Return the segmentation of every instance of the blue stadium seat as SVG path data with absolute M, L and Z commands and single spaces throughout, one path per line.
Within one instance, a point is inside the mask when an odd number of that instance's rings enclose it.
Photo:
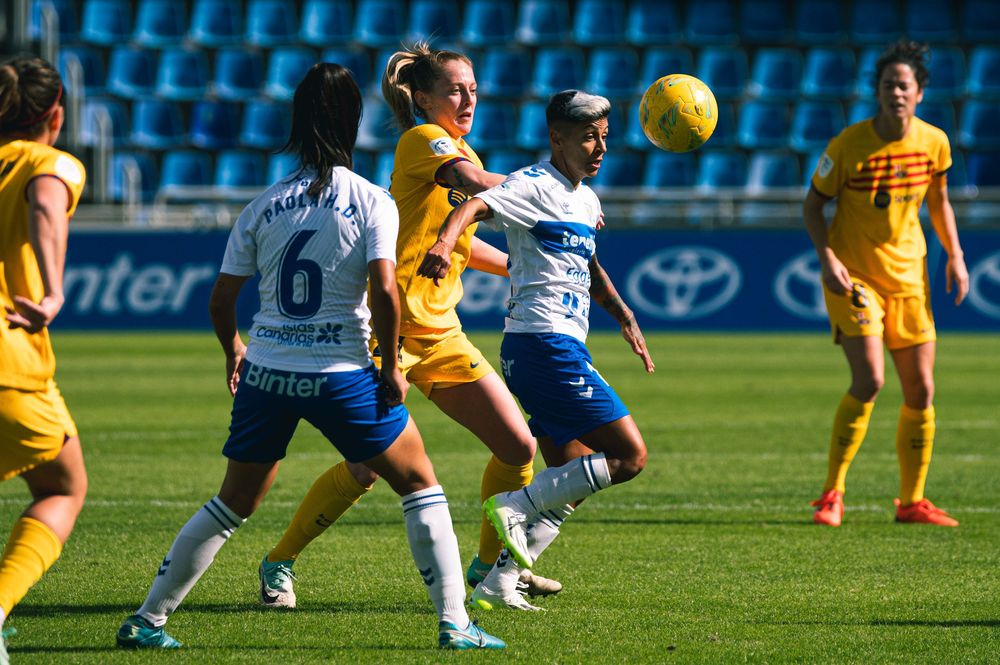
M 697 172 L 696 158 L 694 153 L 671 153 L 661 150 L 657 150 L 648 154 L 642 182 L 643 187 L 655 189 L 666 188 L 689 188 L 694 186 L 696 182 Z
M 213 81 L 213 90 L 221 99 L 240 101 L 253 98 L 259 94 L 263 81 L 263 63 L 259 52 L 238 47 L 228 47 L 219 50 L 216 55 L 215 68 L 215 75 Z
M 700 189 L 709 191 L 719 189 L 745 188 L 747 181 L 747 160 L 743 153 L 737 151 L 715 150 L 702 153 L 699 161 L 696 185 Z
M 299 36 L 300 40 L 312 46 L 325 47 L 333 45 L 346 43 L 352 39 L 354 26 L 353 3 L 349 0 L 306 0 L 303 8 Z
M 816 150 L 823 149 L 833 137 L 837 135 L 845 127 L 845 119 L 841 102 L 802 101 L 796 105 L 793 115 L 790 139 L 790 146 L 798 152 L 805 153 Z
M 641 94 L 645 92 L 647 88 L 660 78 L 667 75 L 682 73 L 690 73 L 694 71 L 693 57 L 690 49 L 683 47 L 653 47 L 645 50 L 642 63 L 640 75 L 636 91 Z
M 874 99 L 870 98 L 867 99 L 863 98 L 854 101 L 849 105 L 848 112 L 847 124 L 851 125 L 864 120 L 871 120 L 877 113 L 879 109 L 878 104 Z M 918 106 L 918 116 L 920 110 Z
M 407 41 L 412 42 L 419 40 L 433 39 L 435 43 L 451 43 L 459 37 L 461 12 L 456 0 L 411 0 L 407 33 Z
M 955 142 L 957 128 L 955 111 L 954 106 L 951 102 L 942 102 L 924 101 L 916 108 L 916 116 L 942 130 L 948 135 L 951 142 Z
M 749 65 L 745 49 L 729 47 L 705 47 L 702 51 L 698 61 L 697 77 L 709 86 L 718 100 L 732 100 L 740 98 L 744 93 L 747 83 Z
M 194 0 L 189 37 L 194 43 L 213 48 L 238 43 L 243 40 L 243 20 L 242 3 L 237 0 Z
M 193 150 L 178 150 L 168 152 L 164 155 L 159 185 L 160 189 L 183 187 L 206 187 L 212 184 L 213 173 L 211 156 L 208 152 Z
M 58 34 L 63 41 L 73 41 L 79 36 L 79 19 L 77 11 L 77 2 L 73 0 L 32 0 L 29 13 L 28 36 L 33 40 L 38 40 L 41 36 L 43 28 L 43 8 L 54 10 L 58 23 Z
M 187 138 L 184 128 L 183 117 L 179 106 L 173 102 L 153 98 L 140 100 L 135 102 L 132 109 L 132 123 L 131 142 L 134 146 L 151 149 L 164 149 L 176 147 L 185 143 Z
M 248 44 L 269 48 L 295 42 L 298 36 L 299 24 L 296 4 L 288 0 L 250 0 L 247 6 L 247 15 L 245 39 Z
M 902 21 L 896 0 L 854 0 L 850 33 L 851 42 L 858 44 L 871 44 L 884 45 L 899 39 Z
M 515 107 L 508 103 L 484 100 L 477 104 L 475 112 L 475 121 L 471 132 L 466 138 L 467 142 L 476 150 L 488 151 L 512 146 L 515 140 L 517 116 Z
M 388 190 L 391 185 L 391 177 L 394 166 L 394 152 L 390 150 L 379 153 L 376 158 L 372 173 L 371 182 Z
M 647 138 L 643 130 L 639 113 L 640 102 L 637 102 L 629 106 L 625 114 L 625 126 L 624 145 L 631 149 L 635 150 L 652 151 L 655 147 Z M 617 147 L 619 140 L 616 135 L 614 141 Z
M 527 50 L 519 49 L 504 49 L 496 48 L 486 50 L 478 67 L 477 78 L 479 94 L 484 96 L 495 97 L 520 97 L 528 90 L 531 78 L 531 56 Z
M 350 169 L 369 182 L 372 182 L 372 174 L 375 170 L 375 155 L 367 150 L 355 150 L 353 155 L 351 155 L 351 161 L 354 163 Z
M 536 54 L 531 93 L 542 98 L 547 98 L 559 91 L 572 88 L 580 88 L 585 74 L 583 53 L 577 47 L 549 47 L 539 49 Z
M 853 53 L 850 49 L 817 47 L 809 50 L 806 55 L 802 87 L 802 93 L 807 97 L 819 99 L 841 99 L 851 95 L 855 84 L 855 61 Z
M 909 0 L 905 17 L 905 33 L 910 38 L 921 42 L 942 43 L 954 42 L 957 38 L 956 22 L 953 3 L 946 3 L 939 0 Z
M 151 96 L 154 92 L 157 73 L 157 55 L 155 51 L 125 46 L 117 46 L 111 52 L 108 76 L 108 90 L 117 95 L 131 99 L 139 99 Z
M 856 70 L 857 74 L 855 89 L 856 94 L 863 98 L 875 98 L 875 88 L 876 64 L 882 53 L 883 48 L 875 46 L 870 46 L 862 49 L 859 56 Z
M 513 2 L 506 0 L 471 0 L 466 3 L 463 27 L 461 34 L 462 41 L 470 47 L 479 47 L 505 45 L 512 43 L 514 39 L 514 29 L 516 17 L 516 10 Z
M 617 150 L 605 154 L 602 160 L 602 164 L 596 176 L 588 180 L 587 184 L 599 191 L 614 188 L 630 188 L 639 187 L 642 183 L 641 177 L 644 171 L 644 153 L 624 150 Z
M 267 150 L 275 150 L 281 148 L 287 141 L 291 124 L 291 108 L 288 104 L 264 100 L 257 100 L 246 103 L 243 113 L 243 118 L 239 141 L 243 147 Z
M 787 147 L 789 139 L 789 108 L 787 104 L 761 101 L 751 101 L 743 104 L 739 113 L 737 135 L 737 143 L 742 148 L 751 150 Z
M 820 160 L 826 149 L 820 149 L 803 155 L 803 168 L 802 173 L 803 179 L 802 186 L 806 188 L 810 188 L 812 183 L 812 178 L 816 170 Z
M 293 98 L 295 90 L 310 68 L 317 62 L 315 52 L 310 49 L 301 47 L 283 47 L 272 50 L 265 78 L 265 93 L 274 99 L 288 101 Z
M 967 185 L 977 187 L 1000 187 L 1000 152 L 994 151 L 986 152 L 974 151 L 966 154 Z
M 275 183 L 296 173 L 300 169 L 300 164 L 298 156 L 294 154 L 282 152 L 269 156 L 267 166 L 265 181 L 269 184 Z M 362 153 L 355 153 L 353 157 L 355 164 L 355 170 L 359 175 L 363 175 L 357 169 L 359 161 L 363 161 L 367 156 Z
M 846 39 L 845 22 L 845 5 L 839 0 L 802 0 L 797 3 L 797 14 L 795 20 L 796 39 L 803 45 L 841 43 Z
M 128 114 L 125 103 L 120 100 L 88 97 L 82 106 L 79 138 L 82 144 L 90 147 L 97 146 L 101 139 L 102 129 L 107 132 L 107 137 L 113 146 L 122 145 L 126 141 L 128 134 Z
M 953 190 L 966 188 L 968 185 L 968 177 L 964 158 L 961 151 L 956 150 L 952 154 L 952 165 L 947 171 L 947 179 L 948 187 Z
M 546 102 L 532 101 L 521 104 L 516 140 L 517 147 L 534 152 L 549 149 L 548 131 L 545 114 Z
M 740 5 L 740 34 L 742 41 L 747 43 L 768 44 L 776 45 L 791 42 L 791 22 L 787 4 L 784 0 L 744 0 Z
M 67 91 L 73 95 L 82 92 L 86 95 L 102 94 L 106 88 L 107 79 L 105 75 L 104 61 L 100 50 L 90 46 L 81 45 L 63 46 L 59 52 L 56 65 Z M 71 69 L 75 70 L 78 63 L 79 67 L 76 74 L 82 76 L 83 91 L 75 91 L 74 86 L 74 81 Z
M 232 147 L 237 144 L 237 135 L 240 125 L 240 110 L 238 104 L 226 101 L 211 101 L 204 100 L 194 103 L 191 112 L 191 143 L 197 147 L 210 150 L 218 150 Z
M 399 133 L 394 121 L 392 113 L 387 104 L 379 97 L 373 96 L 366 97 L 363 101 L 364 108 L 357 139 L 357 148 L 374 151 L 387 150 L 394 148 Z
M 634 49 L 627 47 L 618 48 L 612 47 L 595 49 L 591 54 L 588 69 L 589 73 L 585 83 L 585 89 L 593 93 L 602 95 L 612 100 L 621 100 L 628 99 L 634 96 L 637 84 L 638 64 L 638 58 Z
M 151 155 L 139 152 L 117 152 L 112 158 L 108 175 L 108 195 L 114 202 L 123 202 L 129 199 L 131 190 L 142 201 L 151 201 L 156 192 L 158 185 L 158 175 L 156 162 Z
M 405 29 L 406 13 L 405 4 L 400 0 L 359 0 L 356 9 L 356 22 L 354 36 L 357 41 L 369 47 L 390 46 L 398 45 L 402 38 Z
M 214 185 L 220 188 L 243 187 L 262 187 L 269 183 L 264 182 L 265 166 L 263 155 L 259 152 L 238 150 L 228 150 L 220 153 L 217 159 L 214 177 Z
M 83 6 L 83 16 L 80 37 L 83 41 L 104 46 L 110 46 L 127 41 L 132 31 L 132 8 L 130 0 L 86 0 Z
M 971 51 L 967 90 L 969 95 L 975 98 L 990 99 L 1000 99 L 1000 47 L 994 46 L 978 46 Z
M 958 138 L 958 145 L 965 149 L 976 150 L 1000 150 L 1000 105 L 994 102 L 978 100 L 970 100 L 964 104 L 959 125 Z
M 532 153 L 523 150 L 501 149 L 490 151 L 486 160 L 485 165 L 486 170 L 495 173 L 505 175 L 529 165 L 533 164 L 537 161 Z
M 646 46 L 657 47 L 669 44 L 675 44 L 680 41 L 682 34 L 682 26 L 678 4 L 677 0 L 634 0 L 630 3 L 626 33 L 628 44 L 635 46 Z
M 761 48 L 756 54 L 748 90 L 749 95 L 771 101 L 791 101 L 797 98 L 800 93 L 803 65 L 801 53 L 798 49 L 776 48 Z
M 575 43 L 587 46 L 606 45 L 620 45 L 625 43 L 625 34 L 626 12 L 625 3 L 620 0 L 578 0 L 574 14 L 574 22 L 573 37 Z
M 518 41 L 533 46 L 565 43 L 570 37 L 570 16 L 568 3 L 564 0 L 522 0 L 519 7 L 516 35 Z
M 1000 41 L 1000 4 L 992 0 L 966 0 L 962 5 L 962 33 L 966 40 L 986 44 L 995 44 Z
M 718 117 L 716 127 L 709 141 L 712 148 L 724 148 L 735 147 L 737 142 L 737 123 L 736 104 L 732 102 L 718 102 Z
M 759 151 L 752 154 L 750 161 L 747 188 L 750 193 L 759 193 L 770 189 L 797 188 L 801 186 L 801 175 L 798 158 L 795 154 L 785 151 Z
M 179 44 L 183 39 L 188 28 L 187 17 L 184 3 L 179 3 L 174 0 L 140 0 L 138 6 L 133 39 L 136 44 L 147 47 L 158 48 Z
M 699 45 L 705 44 L 724 45 L 735 44 L 738 40 L 736 25 L 736 13 L 732 0 L 699 0 L 699 2 L 690 4 L 685 23 L 685 34 L 687 43 Z
M 373 80 L 371 60 L 367 50 L 336 47 L 324 50 L 320 57 L 320 62 L 331 62 L 339 64 L 350 70 L 359 88 L 363 93 L 368 86 L 379 83 L 379 80 Z
M 162 51 L 157 76 L 156 94 L 162 98 L 176 100 L 193 100 L 202 98 L 207 90 L 209 65 L 205 51 L 182 48 L 172 48 Z
M 956 47 L 940 46 L 933 49 L 928 65 L 930 76 L 930 81 L 924 92 L 924 99 L 930 101 L 954 101 L 964 94 L 967 80 L 965 59 L 963 51 Z

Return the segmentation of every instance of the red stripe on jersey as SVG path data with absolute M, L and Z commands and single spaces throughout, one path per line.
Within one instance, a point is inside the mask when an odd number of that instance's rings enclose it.
M 864 177 L 853 177 L 848 181 L 852 184 L 859 184 L 875 182 L 882 180 L 901 180 L 907 178 L 913 179 L 923 176 L 931 175 L 934 173 L 929 169 L 918 171 L 909 171 L 906 175 L 901 178 L 888 173 L 884 174 L 874 174 Z
M 910 167 L 923 167 L 929 171 L 933 165 L 931 161 L 917 161 L 915 162 L 894 162 L 889 164 L 885 164 L 873 166 L 867 166 L 860 169 L 859 173 L 863 173 L 875 171 L 879 171 L 890 172 L 899 167 L 907 168 Z
M 927 153 L 919 152 L 914 153 L 894 154 L 867 158 L 867 162 L 871 163 L 881 161 L 885 161 L 909 158 L 918 157 L 922 157 L 929 160 Z
M 875 186 L 853 186 L 849 183 L 845 188 L 860 191 L 872 191 L 896 189 L 922 185 L 926 184 L 930 182 L 930 178 L 926 178 L 919 181 L 889 185 L 876 184 Z

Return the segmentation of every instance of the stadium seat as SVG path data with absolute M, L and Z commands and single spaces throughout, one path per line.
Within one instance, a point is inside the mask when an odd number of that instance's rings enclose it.
M 614 188 L 630 188 L 639 187 L 642 183 L 641 177 L 644 171 L 644 153 L 625 150 L 615 150 L 604 155 L 601 166 L 596 176 L 587 180 L 587 184 L 599 191 Z
M 802 185 L 806 188 L 810 188 L 812 183 L 812 178 L 816 170 L 820 160 L 826 149 L 820 149 L 806 154 L 803 158 L 803 168 L 802 172 L 803 180 Z
M 969 186 L 982 187 L 1000 187 L 1000 152 L 995 151 L 989 152 L 982 152 L 976 151 L 967 153 L 966 158 L 966 164 L 967 182 Z
M 158 186 L 158 175 L 156 162 L 151 155 L 139 152 L 120 152 L 113 155 L 108 174 L 108 196 L 115 202 L 122 202 L 129 201 L 133 195 L 140 201 L 148 202 L 152 200 Z
M 398 45 L 404 34 L 406 17 L 405 4 L 400 0 L 359 0 L 356 9 L 356 21 L 354 37 L 357 41 L 366 46 L 373 47 Z
M 133 39 L 136 44 L 147 47 L 158 48 L 179 44 L 184 38 L 188 25 L 184 3 L 179 3 L 174 0 L 140 0 L 138 6 Z
M 117 95 L 131 99 L 139 99 L 151 96 L 154 92 L 157 73 L 157 55 L 155 51 L 125 46 L 117 46 L 111 52 L 108 76 L 108 90 Z
M 958 47 L 939 46 L 933 49 L 928 64 L 930 80 L 924 92 L 924 99 L 928 101 L 952 101 L 957 99 L 965 93 L 967 79 L 964 52 Z
M 743 104 L 739 113 L 737 135 L 737 143 L 742 148 L 750 150 L 787 147 L 789 139 L 789 109 L 788 104 L 762 101 L 751 101 Z
M 697 77 L 707 84 L 712 90 L 717 100 L 735 100 L 742 96 L 746 87 L 749 67 L 745 48 L 741 49 L 729 47 L 705 47 L 702 51 L 698 61 Z
M 307 0 L 303 6 L 299 39 L 309 45 L 320 47 L 326 47 L 336 44 L 344 44 L 352 39 L 354 26 L 353 3 L 349 0 Z
M 690 73 L 694 71 L 693 57 L 690 49 L 683 47 L 653 47 L 645 50 L 642 63 L 640 75 L 636 91 L 640 94 L 644 93 L 648 87 L 660 78 L 669 74 Z
M 213 90 L 222 99 L 241 101 L 253 98 L 259 94 L 263 80 L 263 65 L 259 51 L 237 47 L 229 47 L 218 50 L 216 55 L 215 68 L 215 75 L 213 81 Z
M 226 101 L 211 101 L 204 100 L 194 103 L 191 112 L 191 142 L 195 147 L 211 150 L 218 150 L 232 147 L 237 144 L 237 136 L 240 126 L 240 110 L 238 104 Z
M 506 0 L 471 0 L 466 3 L 463 27 L 461 34 L 462 41 L 470 47 L 482 47 L 512 44 L 514 38 L 514 29 L 516 17 L 516 10 L 513 2 Z
M 570 16 L 568 3 L 564 0 L 522 0 L 519 5 L 519 9 L 516 36 L 517 40 L 525 44 L 533 46 L 559 44 L 567 41 L 570 36 Z
M 130 0 L 86 0 L 83 6 L 82 23 L 80 37 L 82 41 L 109 47 L 127 40 L 132 31 L 132 8 Z
M 645 46 L 658 47 L 670 44 L 677 44 L 682 38 L 682 24 L 680 18 L 680 12 L 677 0 L 634 0 L 630 3 L 626 33 L 627 40 L 630 45 L 641 47 Z
M 77 3 L 73 0 L 32 0 L 29 15 L 28 36 L 33 40 L 39 40 L 42 34 L 43 8 L 54 10 L 58 23 L 58 34 L 63 41 L 72 42 L 79 36 L 79 19 L 77 11 Z
M 847 124 L 851 125 L 864 120 L 870 120 L 876 115 L 879 109 L 878 104 L 874 99 L 869 98 L 867 99 L 860 99 L 856 100 L 849 105 L 848 112 Z M 920 109 L 918 106 L 917 112 L 919 116 Z
M 620 48 L 609 47 L 595 49 L 590 56 L 587 78 L 585 84 L 584 89 L 604 96 L 612 100 L 625 100 L 634 96 L 637 84 L 638 58 L 633 48 L 626 47 Z
M 624 145 L 631 149 L 635 150 L 652 151 L 655 147 L 648 139 L 643 131 L 639 112 L 640 102 L 639 101 L 629 106 L 625 114 L 625 126 Z M 613 141 L 616 146 L 620 142 L 616 135 Z
M 264 182 L 265 168 L 263 156 L 258 152 L 238 150 L 228 150 L 220 153 L 217 159 L 214 177 L 214 185 L 220 188 L 243 187 L 262 187 L 269 183 Z
M 477 75 L 478 89 L 480 95 L 491 97 L 520 97 L 528 90 L 531 78 L 531 57 L 529 51 L 522 49 L 502 49 L 496 48 L 486 50 L 478 67 Z
M 790 147 L 800 153 L 804 153 L 825 148 L 829 141 L 845 127 L 845 119 L 841 102 L 802 101 L 796 105 L 793 115 L 790 139 Z
M 310 49 L 301 47 L 285 47 L 274 49 L 271 53 L 265 78 L 265 85 L 264 90 L 267 95 L 278 100 L 289 101 L 293 98 L 295 90 L 310 68 L 317 62 L 315 52 Z
M 801 176 L 798 157 L 793 153 L 785 151 L 758 151 L 751 156 L 748 175 L 747 188 L 749 194 L 761 193 L 771 189 L 797 188 L 801 186 Z
M 71 94 L 99 95 L 105 91 L 107 80 L 105 75 L 104 60 L 99 49 L 85 45 L 64 46 L 60 49 L 57 59 L 56 65 L 67 91 Z M 74 90 L 75 76 L 82 76 L 83 91 Z
M 456 0 L 411 0 L 407 33 L 407 42 L 432 39 L 436 43 L 450 44 L 459 37 L 461 12 Z
M 391 151 L 385 151 L 378 154 L 376 158 L 371 180 L 375 184 L 388 190 L 391 185 L 391 177 L 394 166 L 394 153 Z
M 786 0 L 744 0 L 740 5 L 740 35 L 743 42 L 750 43 L 776 45 L 791 42 L 791 23 Z
M 275 150 L 283 146 L 288 139 L 291 125 L 291 108 L 288 104 L 264 100 L 257 100 L 246 103 L 243 113 L 243 118 L 239 141 L 243 147 L 267 150 Z
M 350 70 L 363 94 L 367 86 L 379 84 L 381 78 L 373 80 L 371 60 L 367 50 L 336 47 L 324 50 L 320 58 L 320 62 L 330 62 L 339 64 Z
M 806 55 L 802 85 L 802 93 L 807 97 L 818 99 L 842 99 L 851 95 L 855 84 L 855 61 L 853 53 L 850 49 L 817 47 L 809 50 Z
M 595 46 L 604 45 L 611 46 L 625 43 L 626 4 L 620 0 L 578 0 L 574 14 L 574 21 L 573 38 L 575 43 L 586 46 Z
M 862 49 L 859 56 L 856 70 L 857 74 L 855 88 L 855 92 L 859 97 L 875 99 L 875 88 L 876 64 L 882 53 L 883 48 L 876 46 L 870 46 Z
M 961 4 L 962 10 L 961 26 L 963 36 L 967 41 L 988 44 L 995 44 L 1000 42 L 1000 4 L 992 0 L 967 0 Z
M 736 25 L 735 9 L 731 0 L 702 0 L 689 6 L 685 24 L 685 37 L 687 42 L 696 45 L 728 45 L 735 44 L 738 40 Z
M 208 152 L 193 150 L 178 150 L 168 152 L 164 155 L 159 185 L 160 189 L 183 187 L 206 187 L 212 184 L 213 173 L 211 156 Z
M 134 146 L 150 149 L 164 149 L 176 147 L 185 143 L 187 139 L 180 107 L 173 102 L 153 98 L 136 101 L 132 109 L 132 123 L 131 142 Z
M 213 48 L 238 43 L 244 39 L 242 4 L 239 0 L 194 0 L 189 38 L 196 44 Z
M 209 64 L 205 51 L 182 48 L 170 48 L 161 53 L 157 76 L 156 93 L 160 98 L 176 100 L 194 100 L 203 97 L 207 88 Z
M 917 106 L 916 115 L 923 120 L 942 130 L 948 135 L 951 142 L 954 143 L 957 129 L 954 105 L 950 102 L 941 102 L 925 101 Z
M 355 150 L 352 156 L 352 160 L 353 164 L 352 169 L 356 174 L 363 177 L 371 182 L 375 166 L 375 157 L 373 153 L 365 151 Z M 297 168 L 297 161 L 294 167 Z
M 791 101 L 797 98 L 800 92 L 803 64 L 801 53 L 798 49 L 776 48 L 761 48 L 756 54 L 748 90 L 749 95 L 769 101 Z
M 364 111 L 362 116 L 357 139 L 357 148 L 375 151 L 393 149 L 399 135 L 391 111 L 381 98 L 373 95 L 363 99 Z
M 485 166 L 486 170 L 495 173 L 505 175 L 529 165 L 534 164 L 536 160 L 533 153 L 521 150 L 503 149 L 498 149 L 490 152 L 485 162 Z
M 581 87 L 584 76 L 584 58 L 582 53 L 577 47 L 549 47 L 539 49 L 536 54 L 531 92 L 537 97 L 546 98 L 562 90 Z
M 271 155 L 268 159 L 265 181 L 270 185 L 294 174 L 299 170 L 300 163 L 297 155 L 283 152 Z M 366 155 L 363 153 L 355 153 L 353 157 L 355 164 L 355 172 L 361 173 L 357 171 L 358 163 L 365 160 Z
M 797 12 L 795 20 L 796 39 L 803 45 L 842 43 L 846 39 L 845 22 L 845 5 L 839 0 L 802 0 L 797 4 Z
M 947 179 L 948 187 L 952 190 L 960 190 L 968 187 L 968 177 L 964 158 L 961 151 L 955 150 L 952 154 L 952 165 L 947 171 Z
M 737 140 L 737 123 L 736 104 L 732 102 L 718 102 L 718 118 L 716 128 L 709 140 L 710 144 L 712 148 L 724 148 L 735 147 Z
M 485 152 L 494 149 L 509 147 L 514 144 L 516 133 L 516 110 L 513 105 L 503 102 L 485 100 L 479 102 L 475 111 L 475 121 L 471 132 L 466 138 L 467 142 L 477 151 L 481 150 Z
M 248 44 L 267 48 L 294 43 L 298 37 L 299 25 L 296 3 L 286 0 L 250 0 L 247 6 L 247 15 L 245 39 Z
M 699 189 L 706 191 L 721 189 L 744 188 L 747 182 L 747 161 L 743 153 L 736 151 L 716 150 L 703 152 L 700 157 L 696 185 Z
M 648 154 L 642 182 L 642 186 L 650 189 L 673 188 L 689 188 L 694 186 L 696 182 L 697 172 L 696 158 L 694 153 L 670 153 L 659 149 Z
M 963 148 L 973 150 L 1000 150 L 1000 105 L 994 102 L 978 100 L 970 100 L 964 104 L 959 125 L 958 138 L 958 144 Z
M 921 42 L 942 43 L 950 43 L 955 41 L 957 37 L 956 23 L 953 3 L 945 3 L 938 0 L 909 0 L 905 17 L 905 34 L 910 38 Z
M 852 43 L 885 45 L 896 40 L 900 37 L 900 28 L 903 23 L 895 0 L 854 0 L 851 18 L 850 39 Z
M 549 149 L 548 131 L 545 114 L 547 102 L 533 101 L 521 104 L 516 140 L 517 146 L 525 150 L 535 152 Z
M 969 95 L 975 98 L 1000 100 L 1000 47 L 994 46 L 978 46 L 973 49 L 970 54 L 969 72 L 967 90 Z
M 100 144 L 102 131 L 106 132 L 111 145 L 116 147 L 124 144 L 128 136 L 128 114 L 125 103 L 120 100 L 88 97 L 82 105 L 79 138 L 82 145 L 92 147 Z

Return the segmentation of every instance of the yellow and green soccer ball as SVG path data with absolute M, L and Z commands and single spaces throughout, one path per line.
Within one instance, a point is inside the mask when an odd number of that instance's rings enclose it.
M 644 94 L 638 108 L 641 125 L 646 136 L 657 147 L 670 152 L 682 153 L 697 149 L 709 139 L 716 127 L 718 115 L 717 102 L 710 88 L 702 81 L 692 76 L 681 74 L 672 74 L 659 79 L 650 86 Z

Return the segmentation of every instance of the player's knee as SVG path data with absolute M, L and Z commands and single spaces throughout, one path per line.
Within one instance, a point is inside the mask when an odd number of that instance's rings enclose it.
M 851 393 L 862 402 L 868 402 L 874 400 L 883 388 L 885 382 L 884 375 L 878 374 L 865 375 L 867 376 L 855 377 L 853 383 Z
M 636 477 L 645 468 L 647 457 L 645 446 L 636 449 L 628 455 L 618 459 L 612 464 L 609 463 L 609 471 L 611 471 L 611 477 L 613 484 L 618 484 L 626 482 Z
M 378 480 L 379 475 L 368 467 L 362 464 L 348 462 L 347 467 L 354 480 L 362 487 L 370 487 Z

